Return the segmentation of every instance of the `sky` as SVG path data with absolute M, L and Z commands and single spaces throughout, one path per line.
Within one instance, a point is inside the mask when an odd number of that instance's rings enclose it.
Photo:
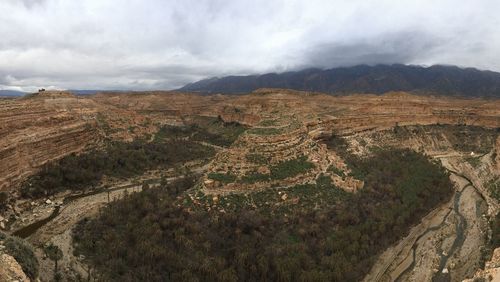
M 158 90 L 176 89 L 187 83 L 214 76 L 238 75 L 299 70 L 310 67 L 327 68 L 365 64 L 388 64 L 397 63 L 423 65 L 446 64 L 500 71 L 500 0 L 377 0 L 248 0 L 39 0 L 0 0 L 0 89 L 34 91 L 42 86 L 47 89 Z

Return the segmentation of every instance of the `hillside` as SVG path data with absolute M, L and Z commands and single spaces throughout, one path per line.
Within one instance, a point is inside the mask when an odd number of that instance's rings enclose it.
M 437 65 L 429 67 L 402 65 L 378 65 L 374 66 L 362 65 L 350 67 L 343 67 L 324 70 L 320 69 L 308 69 L 294 72 L 276 73 L 271 73 L 260 75 L 238 76 L 230 76 L 218 78 L 212 78 L 188 84 L 179 90 L 184 91 L 211 93 L 241 93 L 250 92 L 260 88 L 285 88 L 297 90 L 314 91 L 335 94 L 369 93 L 380 94 L 391 91 L 404 91 L 417 93 L 474 97 L 500 97 L 500 73 L 489 71 L 483 71 L 471 68 L 461 68 L 454 66 L 447 66 Z

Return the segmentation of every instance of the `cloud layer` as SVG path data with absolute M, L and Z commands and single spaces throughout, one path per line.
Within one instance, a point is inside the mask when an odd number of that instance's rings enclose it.
M 452 64 L 500 71 L 500 18 L 497 14 L 500 9 L 500 2 L 493 0 L 466 1 L 434 0 L 407 1 L 403 0 L 323 0 L 230 1 L 214 0 L 87 0 L 79 1 L 53 0 L 2 0 L 0 4 L 0 89 L 14 89 L 32 91 L 39 87 L 79 89 L 172 89 L 202 78 L 232 74 L 246 74 L 293 70 L 308 67 L 326 68 L 359 64 L 395 63 L 416 64 Z

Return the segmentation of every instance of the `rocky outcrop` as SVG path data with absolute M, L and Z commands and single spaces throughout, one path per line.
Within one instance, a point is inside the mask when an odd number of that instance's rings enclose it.
M 28 282 L 30 281 L 24 272 L 19 264 L 12 256 L 5 254 L 0 253 L 0 281 L 11 281 Z
M 463 280 L 463 282 L 488 281 L 499 282 L 500 280 L 500 248 L 498 248 L 494 250 L 494 251 L 491 259 L 485 264 L 485 268 L 481 270 L 477 271 L 473 278 L 469 279 Z

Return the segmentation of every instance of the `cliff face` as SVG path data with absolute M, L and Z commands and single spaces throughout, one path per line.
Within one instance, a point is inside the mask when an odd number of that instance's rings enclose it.
M 129 141 L 135 138 L 151 136 L 162 124 L 182 124 L 185 119 L 194 116 L 220 116 L 227 122 L 235 121 L 252 126 L 258 125 L 264 118 L 271 119 L 279 116 L 283 112 L 293 117 L 305 126 L 314 138 L 320 138 L 331 133 L 346 134 L 373 130 L 377 131 L 391 128 L 397 125 L 433 124 L 474 125 L 492 128 L 500 127 L 500 100 L 459 99 L 416 96 L 401 92 L 385 94 L 381 96 L 371 95 L 357 95 L 338 97 L 318 93 L 304 92 L 280 89 L 262 89 L 248 95 L 237 96 L 219 95 L 206 96 L 173 92 L 149 92 L 139 93 L 101 94 L 84 98 L 78 97 L 66 92 L 44 92 L 20 99 L 0 99 L 0 190 L 14 189 L 19 183 L 45 163 L 98 144 L 105 137 L 117 140 Z
M 0 281 L 17 281 L 28 282 L 30 281 L 24 272 L 19 264 L 12 256 L 5 254 L 0 254 Z
M 51 98 L 47 99 L 40 97 L 27 99 L 5 100 L 0 100 L 0 190 L 8 190 L 18 184 L 25 177 L 29 175 L 46 162 L 60 158 L 70 153 L 81 151 L 90 144 L 96 142 L 98 138 L 94 116 L 95 110 L 91 101 L 85 101 L 72 97 L 65 96 L 61 98 Z

